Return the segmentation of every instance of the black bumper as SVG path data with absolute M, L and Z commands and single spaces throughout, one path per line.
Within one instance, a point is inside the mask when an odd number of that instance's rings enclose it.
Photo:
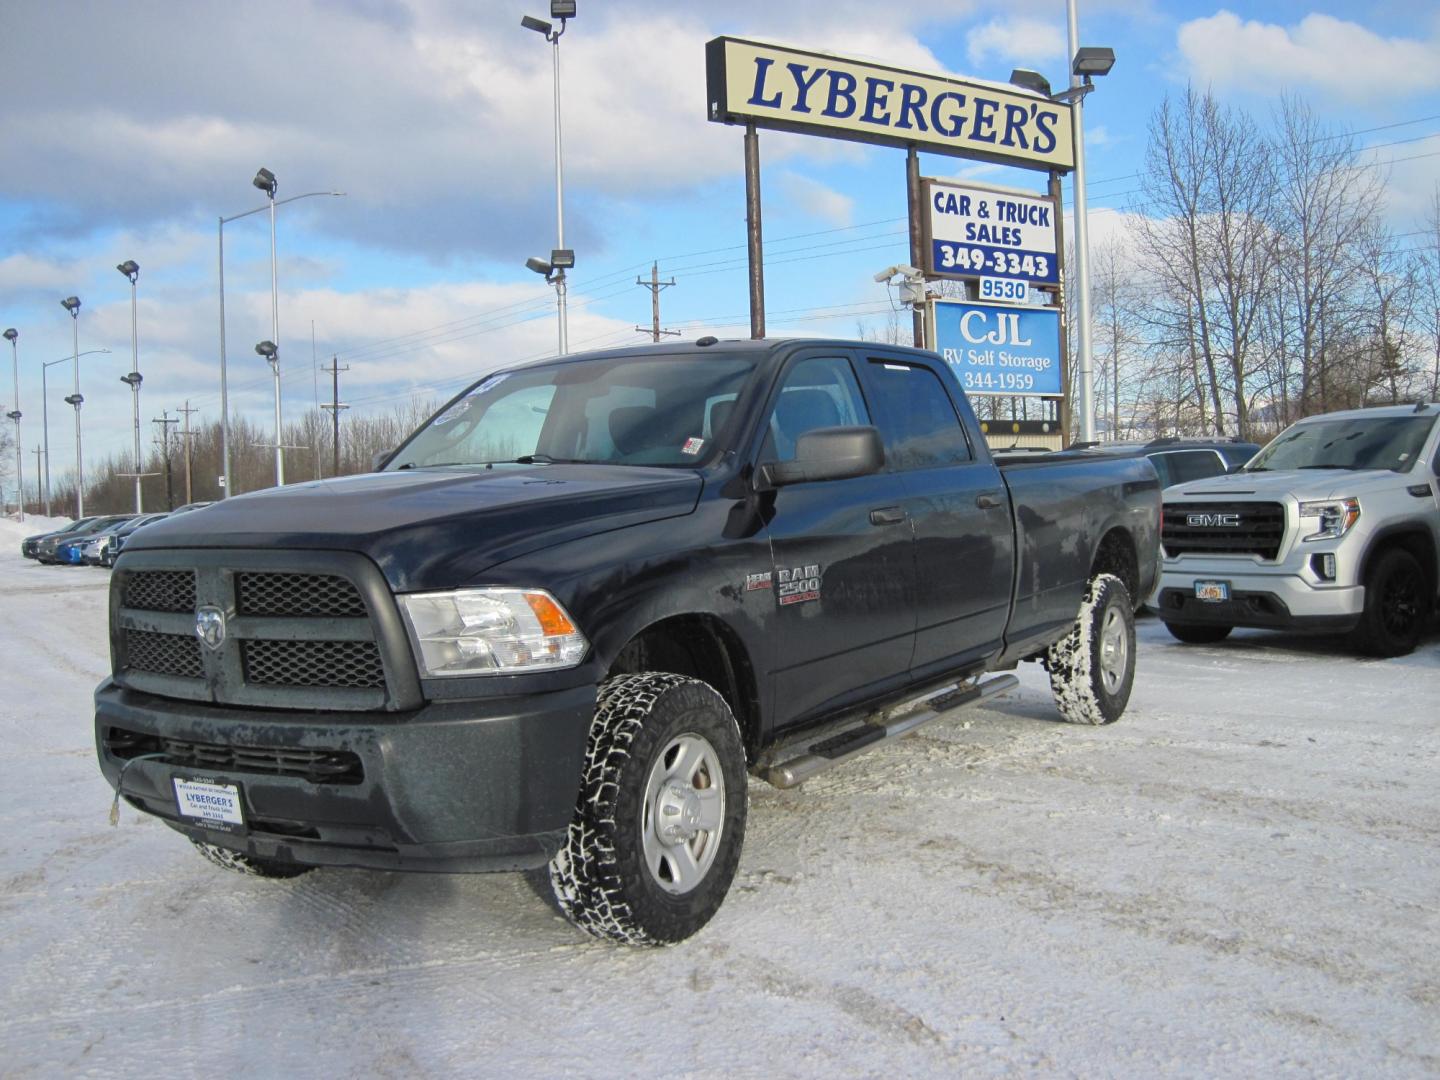
M 1237 591 L 1226 601 L 1203 601 L 1182 589 L 1163 589 L 1157 598 L 1157 612 L 1164 622 L 1186 625 L 1226 626 L 1317 633 L 1346 633 L 1358 625 L 1360 615 L 1295 616 L 1281 597 L 1271 592 Z
M 101 769 L 113 789 L 123 773 L 123 798 L 137 809 L 155 815 L 189 837 L 253 855 L 308 865 L 437 872 L 474 872 L 528 869 L 544 865 L 562 845 L 576 800 L 596 689 L 583 687 L 515 698 L 434 703 L 405 713 L 324 713 L 230 708 L 175 701 L 120 688 L 108 679 L 96 689 L 96 740 Z M 172 780 L 177 777 L 239 786 L 246 825 L 225 832 L 179 816 Z

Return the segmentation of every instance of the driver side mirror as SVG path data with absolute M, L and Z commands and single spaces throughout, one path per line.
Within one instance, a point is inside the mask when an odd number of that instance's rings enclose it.
M 757 472 L 762 486 L 768 489 L 799 483 L 844 479 L 877 473 L 884 465 L 884 450 L 878 431 L 874 426 L 844 426 L 813 429 L 797 439 L 794 460 L 764 462 Z

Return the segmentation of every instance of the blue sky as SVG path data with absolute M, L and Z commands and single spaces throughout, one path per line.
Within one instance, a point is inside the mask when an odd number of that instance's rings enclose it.
M 80 348 L 113 350 L 80 360 L 87 460 L 130 446 L 129 284 L 113 267 L 127 258 L 140 262 L 139 327 L 144 419 L 191 402 L 198 422 L 219 417 L 216 221 L 265 202 L 249 181 L 261 165 L 277 174 L 280 197 L 337 188 L 345 198 L 308 198 L 279 209 L 280 329 L 287 419 L 316 404 L 316 363 L 348 362 L 341 395 L 358 409 L 383 409 L 414 394 L 443 396 L 488 370 L 555 350 L 554 292 L 522 264 L 555 245 L 551 49 L 518 21 L 548 7 L 528 0 L 302 0 L 238 4 L 113 2 L 8 4 L 0 44 L 0 323 L 18 329 L 26 474 L 40 439 L 40 363 L 70 355 L 73 326 L 59 299 L 81 296 Z M 651 294 L 634 283 L 659 261 L 664 325 L 688 336 L 748 334 L 741 131 L 705 121 L 703 44 L 717 34 L 755 37 L 907 67 L 1004 81 L 1016 65 L 1037 68 L 1062 85 L 1066 53 L 1064 0 L 955 0 L 907 9 L 853 0 L 715 5 L 583 0 L 562 42 L 566 175 L 566 243 L 578 252 L 570 290 L 571 349 L 645 342 Z M 1284 90 L 1300 95 L 1385 163 L 1387 219 L 1398 234 L 1416 230 L 1440 175 L 1440 11 L 1412 3 L 1080 2 L 1080 40 L 1114 47 L 1118 64 L 1086 104 L 1092 235 L 1102 241 L 1137 198 L 1150 114 L 1165 95 L 1193 83 L 1265 120 Z M 907 258 L 903 151 L 762 132 L 769 333 L 844 336 L 884 327 L 892 301 L 873 273 Z M 270 426 L 271 379 L 253 344 L 270 336 L 269 237 L 265 214 L 226 226 L 226 301 L 232 408 Z M 69 364 L 50 368 L 52 477 L 74 468 Z M 1043 175 L 923 155 L 925 176 L 969 176 L 1038 191 Z M 10 372 L 1 367 L 0 400 L 12 409 Z

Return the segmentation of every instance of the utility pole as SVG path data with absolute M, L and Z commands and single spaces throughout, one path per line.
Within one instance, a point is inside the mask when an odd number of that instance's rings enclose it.
M 652 327 L 648 330 L 636 325 L 636 333 L 651 333 L 653 342 L 658 343 L 663 335 L 680 337 L 680 332 L 675 330 L 662 330 L 660 323 L 659 293 L 665 288 L 677 284 L 673 278 L 665 283 L 658 280 L 658 263 L 652 261 L 652 276 L 648 282 L 637 276 L 636 284 L 650 290 L 652 294 Z
M 186 503 L 193 501 L 192 484 L 192 455 L 191 444 L 190 415 L 201 410 L 191 408 L 187 398 L 184 408 L 176 410 L 184 414 L 184 425 L 182 436 L 184 442 Z
M 350 405 L 339 402 L 338 392 L 338 372 L 351 370 L 348 364 L 342 368 L 338 364 L 338 356 L 332 356 L 332 367 L 320 369 L 332 374 L 332 404 L 321 403 L 321 408 L 331 411 L 332 417 L 332 433 L 333 467 L 332 476 L 338 476 L 340 469 L 339 431 L 339 418 L 341 410 L 348 409 Z
M 161 425 L 159 439 L 164 458 L 164 470 L 166 485 L 167 511 L 174 511 L 172 472 L 170 445 L 170 425 L 179 425 L 179 419 L 168 417 L 168 410 L 163 410 L 161 418 L 153 418 L 152 423 Z

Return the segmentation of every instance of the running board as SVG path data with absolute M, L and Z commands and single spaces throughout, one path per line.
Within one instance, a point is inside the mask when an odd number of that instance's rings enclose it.
M 1015 675 L 1005 674 L 972 686 L 944 691 L 925 700 L 916 708 L 888 721 L 872 719 L 811 745 L 805 752 L 785 762 L 768 766 L 758 771 L 757 776 L 776 787 L 783 789 L 793 788 L 810 778 L 881 744 L 908 734 L 932 722 L 946 717 L 964 707 L 1015 688 L 1020 683 Z

